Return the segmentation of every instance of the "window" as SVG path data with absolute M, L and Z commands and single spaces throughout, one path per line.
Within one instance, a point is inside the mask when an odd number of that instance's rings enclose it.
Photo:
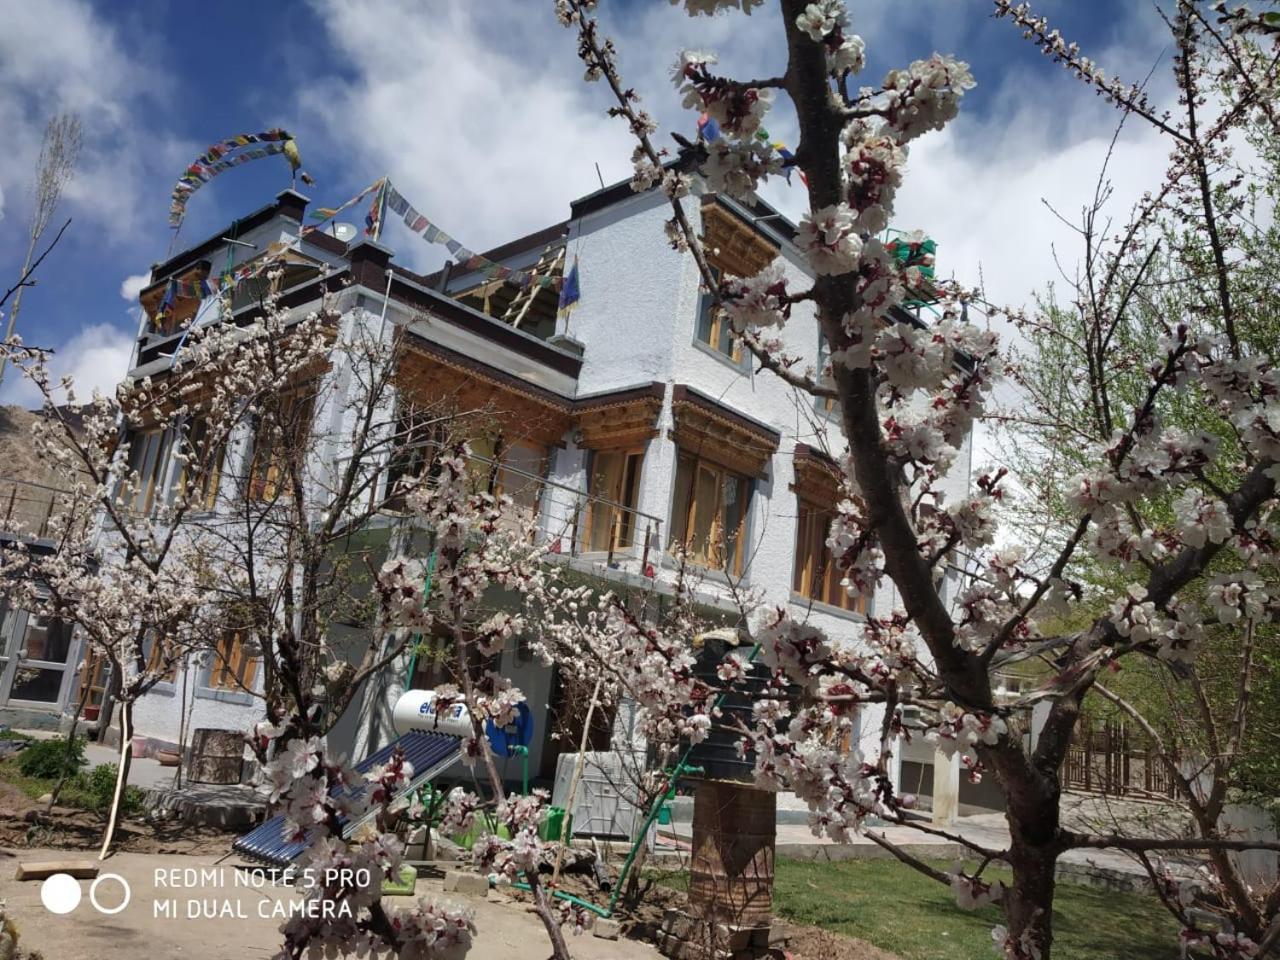
M 526 443 L 508 441 L 499 433 L 479 434 L 467 440 L 470 452 L 466 467 L 471 492 L 509 496 L 519 510 L 536 515 L 539 509 L 545 471 L 546 453 L 542 448 Z
M 403 491 L 399 489 L 402 481 L 421 477 L 433 461 L 437 450 L 439 417 L 432 414 L 415 404 L 410 403 L 402 406 L 398 413 L 385 495 L 392 506 L 397 509 L 403 508 Z
M 148 672 L 159 673 L 161 682 L 175 682 L 177 672 L 178 662 L 180 655 L 172 638 L 166 637 L 158 637 L 154 636 L 149 637 L 146 669 Z
M 479 432 L 467 440 L 470 452 L 466 465 L 469 493 L 485 492 L 510 496 L 518 508 L 537 515 L 546 467 L 546 451 L 537 445 L 519 442 L 506 442 L 495 426 L 491 432 Z M 387 499 L 393 509 L 403 509 L 403 491 L 397 489 L 405 478 L 421 478 L 426 471 L 438 469 L 436 462 L 441 452 L 452 442 L 444 420 L 439 412 L 431 412 L 409 404 L 400 413 L 396 428 L 395 445 L 388 470 Z
M 743 357 L 741 345 L 733 335 L 731 326 L 723 310 L 715 305 L 713 291 L 703 290 L 700 295 L 698 319 L 696 331 L 697 340 L 726 356 L 735 363 L 740 363 Z M 711 270 L 718 283 L 722 275 L 721 269 L 711 265 Z
M 499 481 L 498 440 L 495 436 L 483 434 L 467 439 L 469 454 L 466 464 L 466 470 L 471 492 L 497 494 Z
M 794 593 L 800 597 L 857 612 L 865 612 L 865 596 L 852 597 L 840 584 L 843 577 L 826 543 L 830 527 L 835 517 L 834 509 L 803 497 L 797 496 L 798 516 L 793 586 Z
M 129 449 L 129 468 L 138 486 L 127 506 L 136 513 L 148 514 L 162 501 L 165 488 L 164 479 L 169 457 L 171 433 L 159 430 L 147 430 L 133 432 Z
M 501 465 L 497 479 L 497 492 L 510 496 L 517 508 L 526 513 L 537 515 L 540 505 L 546 456 L 542 449 L 527 444 L 513 443 L 501 449 Z
M 742 571 L 744 530 L 750 493 L 750 479 L 690 453 L 680 451 L 678 455 L 672 523 L 672 545 L 682 547 L 688 560 L 699 565 L 723 570 L 737 576 Z
M 612 450 L 595 452 L 592 457 L 590 477 L 588 487 L 589 499 L 583 541 L 585 551 L 610 552 L 633 546 L 635 538 L 635 515 L 643 457 L 642 450 Z
M 31 613 L 27 615 L 23 639 L 17 651 L 19 658 L 9 693 L 10 699 L 43 703 L 57 703 L 70 656 L 73 630 L 70 623 L 54 618 Z
M 242 692 L 251 691 L 259 660 L 249 652 L 242 630 L 229 630 L 220 637 L 214 648 L 214 658 L 210 671 L 208 683 L 209 688 Z
M 185 435 L 180 444 L 180 450 L 185 460 L 179 467 L 177 485 L 179 496 L 184 499 L 190 496 L 192 508 L 211 510 L 215 504 L 220 481 L 225 445 L 220 443 L 215 450 L 210 448 L 208 420 L 200 415 L 188 420 L 185 426 Z
M 282 394 L 276 401 L 274 415 L 260 420 L 255 436 L 248 492 L 250 500 L 273 501 L 288 489 L 290 470 L 301 462 L 305 455 L 305 445 L 310 433 L 315 398 L 310 389 L 303 387 Z

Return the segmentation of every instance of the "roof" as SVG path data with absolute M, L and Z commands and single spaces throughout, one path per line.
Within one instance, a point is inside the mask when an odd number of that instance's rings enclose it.
M 229 236 L 234 237 L 248 232 L 269 222 L 277 216 L 282 215 L 300 221 L 309 199 L 293 190 L 284 190 L 272 202 L 239 219 L 233 220 L 230 224 L 199 243 L 180 252 L 164 262 L 153 265 L 151 272 L 153 282 L 170 275 L 186 266 L 200 260 L 225 245 L 223 238 Z
M 564 220 L 480 253 L 486 259 L 499 263 L 530 251 L 539 251 L 557 240 L 564 238 L 570 221 Z M 436 289 L 447 282 L 457 265 L 452 263 L 440 270 L 421 278 L 419 282 Z M 460 271 L 459 276 L 473 271 Z

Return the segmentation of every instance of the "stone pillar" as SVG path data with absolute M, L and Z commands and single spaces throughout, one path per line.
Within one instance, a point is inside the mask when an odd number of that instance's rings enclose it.
M 951 826 L 956 823 L 959 803 L 959 783 L 960 753 L 956 750 L 949 758 L 941 749 L 935 750 L 933 769 L 932 822 L 935 826 Z

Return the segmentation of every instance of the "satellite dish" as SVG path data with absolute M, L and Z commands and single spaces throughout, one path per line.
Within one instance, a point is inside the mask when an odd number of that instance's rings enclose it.
M 340 222 L 332 225 L 332 233 L 339 241 L 348 242 L 355 238 L 358 232 L 356 227 L 350 223 Z

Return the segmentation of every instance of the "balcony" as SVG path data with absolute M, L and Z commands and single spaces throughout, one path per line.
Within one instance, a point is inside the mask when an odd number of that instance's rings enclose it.
M 608 578 L 626 582 L 651 581 L 659 568 L 663 539 L 663 519 L 624 504 L 542 476 L 540 463 L 520 462 L 521 447 L 514 447 L 514 458 L 474 452 L 467 457 L 467 471 L 475 491 L 509 496 L 525 518 L 535 519 L 534 542 L 545 546 L 545 559 Z M 387 478 L 374 486 L 383 488 L 382 501 L 375 506 L 379 522 L 401 522 L 412 519 L 405 506 L 404 495 L 395 488 L 404 478 L 421 476 L 439 454 L 439 445 L 429 442 L 402 445 L 386 469 Z M 524 529 L 524 522 L 510 516 L 507 529 Z

